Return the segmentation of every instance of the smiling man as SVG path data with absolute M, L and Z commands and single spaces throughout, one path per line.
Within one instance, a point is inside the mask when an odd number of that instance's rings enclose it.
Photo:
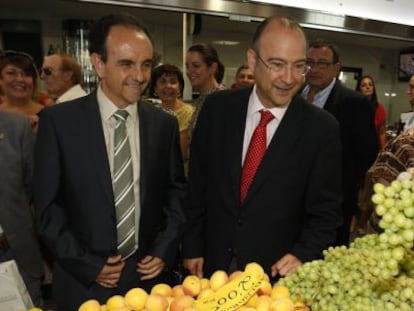
M 130 288 L 139 287 L 150 290 L 155 283 L 166 282 L 166 272 L 176 258 L 178 240 L 184 221 L 184 216 L 181 204 L 184 192 L 184 176 L 179 144 L 178 124 L 174 117 L 140 100 L 149 81 L 152 67 L 153 47 L 146 31 L 133 16 L 125 15 L 109 15 L 100 19 L 90 31 L 90 53 L 92 62 L 101 82 L 96 92 L 82 98 L 57 105 L 45 110 L 41 117 L 35 155 L 35 201 L 39 233 L 55 257 L 53 291 L 58 310 L 76 310 L 83 301 L 93 298 L 104 304 L 110 296 L 117 294 L 124 295 Z
M 273 279 L 293 273 L 301 263 L 322 257 L 322 251 L 333 242 L 336 228 L 340 225 L 341 179 L 341 160 L 339 128 L 335 119 L 326 112 L 308 104 L 298 93 L 308 69 L 306 62 L 306 40 L 304 32 L 297 22 L 288 18 L 272 17 L 267 19 L 258 26 L 251 47 L 247 52 L 248 63 L 255 76 L 254 88 L 217 92 L 207 97 L 196 126 L 190 154 L 189 189 L 187 208 L 187 223 L 182 246 L 185 267 L 193 274 L 208 276 L 216 270 L 242 270 L 248 262 L 258 262 Z

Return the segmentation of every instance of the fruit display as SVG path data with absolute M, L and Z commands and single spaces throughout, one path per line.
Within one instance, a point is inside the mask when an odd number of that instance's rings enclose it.
M 80 306 L 78 311 L 224 311 L 345 311 L 403 311 L 414 310 L 414 186 L 413 177 L 410 172 L 403 172 L 390 185 L 374 184 L 372 200 L 375 205 L 375 212 L 380 217 L 379 226 L 383 231 L 377 234 L 370 234 L 356 239 L 348 246 L 331 247 L 323 252 L 323 259 L 305 263 L 292 274 L 280 279 L 276 284 L 271 284 L 268 277 L 261 266 L 256 263 L 249 263 L 243 271 L 237 271 L 229 275 L 223 271 L 217 271 L 208 279 L 191 275 L 186 277 L 181 284 L 171 287 L 166 284 L 156 284 L 149 293 L 140 288 L 131 289 L 125 296 L 116 295 L 109 298 L 105 305 L 101 305 L 95 300 L 86 301 Z
M 276 284 L 272 286 L 268 277 L 261 266 L 256 263 L 248 263 L 243 271 L 236 271 L 229 275 L 224 271 L 219 270 L 213 273 L 209 279 L 191 275 L 186 277 L 181 284 L 173 287 L 163 283 L 155 285 L 149 293 L 140 288 L 131 289 L 125 296 L 116 295 L 109 298 L 104 306 L 95 300 L 88 300 L 79 307 L 78 311 L 168 311 L 232 311 L 236 310 L 241 311 L 310 311 L 303 303 L 292 301 L 287 287 Z
M 355 239 L 348 248 L 343 246 L 328 249 L 324 251 L 324 259 L 306 263 L 299 267 L 295 273 L 278 281 L 278 284 L 289 288 L 292 298 L 303 301 L 315 311 L 345 310 L 349 311 L 372 310 L 396 310 L 403 311 L 414 310 L 414 253 L 413 249 L 414 235 L 414 185 L 411 173 L 403 172 L 388 186 L 378 183 L 374 185 L 374 192 L 372 200 L 376 207 L 375 212 L 381 218 L 379 225 L 383 232 L 378 234 L 371 234 Z

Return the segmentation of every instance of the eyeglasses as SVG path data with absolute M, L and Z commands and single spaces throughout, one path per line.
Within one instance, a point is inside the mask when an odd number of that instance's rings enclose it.
M 303 76 L 306 75 L 310 68 L 309 67 L 306 63 L 305 61 L 301 61 L 297 62 L 290 66 L 286 63 L 282 61 L 278 60 L 274 60 L 268 63 L 263 60 L 260 55 L 256 50 L 255 52 L 258 58 L 269 71 L 276 73 L 283 71 L 289 68 L 292 73 Z
M 41 68 L 40 71 L 39 75 L 40 74 L 41 76 L 42 72 L 45 76 L 49 76 L 52 75 L 53 72 L 52 71 L 50 68 Z
M 34 61 L 33 57 L 29 54 L 24 52 L 12 50 L 5 50 L 0 52 L 0 57 L 13 57 L 20 56 L 28 58 L 33 64 L 34 62 Z
M 334 64 L 334 62 L 320 61 L 307 60 L 306 63 L 312 70 L 312 68 L 323 69 L 327 69 L 329 66 Z

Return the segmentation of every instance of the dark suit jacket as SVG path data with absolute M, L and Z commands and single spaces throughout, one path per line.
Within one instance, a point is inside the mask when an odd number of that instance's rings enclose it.
M 375 160 L 378 153 L 378 144 L 374 119 L 374 113 L 367 99 L 357 92 L 344 87 L 338 80 L 334 86 L 325 104 L 324 109 L 334 115 L 340 125 L 341 135 L 341 140 L 343 148 L 343 175 L 344 197 L 343 205 L 345 216 L 348 218 L 356 213 L 357 209 L 358 193 L 358 189 L 363 179 L 366 172 Z
M 341 153 L 338 124 L 329 114 L 305 102 L 300 96 L 296 96 L 289 106 L 269 146 L 259 167 L 244 204 L 240 206 L 240 186 L 242 151 L 245 123 L 250 89 L 219 92 L 208 97 L 200 114 L 191 147 L 190 160 L 190 168 L 186 231 L 183 237 L 183 258 L 205 257 L 205 271 L 207 275 L 218 269 L 227 270 L 233 253 L 237 256 L 239 269 L 243 269 L 246 263 L 254 261 L 260 263 L 268 273 L 275 262 L 287 253 L 292 253 L 304 262 L 320 257 L 323 250 L 334 240 L 336 228 L 340 225 L 341 181 Z
M 37 211 L 38 230 L 55 257 L 57 267 L 54 273 L 54 282 L 67 287 L 73 282 L 73 286 L 88 286 L 93 284 L 107 257 L 116 253 L 116 220 L 112 184 L 108 159 L 96 93 L 46 109 L 41 114 L 35 156 L 35 203 Z M 178 124 L 174 117 L 144 102 L 138 102 L 138 114 L 140 130 L 140 201 L 141 205 L 138 259 L 148 254 L 162 258 L 167 265 L 171 265 L 176 255 L 178 240 L 185 219 L 182 207 L 182 199 L 184 195 L 184 177 L 179 144 Z M 78 297 L 84 297 L 86 293 L 79 293 Z
M 32 196 L 33 158 L 34 136 L 27 118 L 12 113 L 0 112 L 0 223 L 9 243 L 18 266 L 33 278 L 41 278 L 43 274 L 43 263 L 40 251 L 37 237 L 34 227 L 34 212 L 30 204 Z

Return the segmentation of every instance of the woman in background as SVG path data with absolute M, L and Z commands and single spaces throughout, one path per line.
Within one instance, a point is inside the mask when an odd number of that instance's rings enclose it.
M 37 114 L 45 107 L 34 100 L 38 85 L 38 72 L 31 56 L 23 52 L 11 51 L 5 51 L 0 54 L 0 87 L 4 96 L 4 101 L 0 106 L 0 110 L 20 114 L 26 116 L 29 120 L 34 132 L 36 132 L 38 120 Z
M 183 102 L 182 97 L 184 86 L 184 80 L 183 75 L 178 67 L 168 64 L 164 64 L 155 68 L 153 71 L 149 88 L 149 92 L 151 97 L 159 98 L 161 101 L 161 108 L 166 111 L 176 116 L 179 126 L 181 150 L 184 164 L 187 160 L 188 138 L 188 130 L 191 118 L 194 111 L 194 107 Z
M 378 143 L 381 151 L 385 145 L 386 141 L 386 119 L 387 115 L 383 105 L 378 102 L 374 79 L 370 75 L 366 75 L 359 78 L 357 83 L 356 90 L 360 92 L 369 99 L 372 105 L 373 109 L 375 113 L 375 123 L 378 139 Z
M 199 113 L 206 97 L 208 95 L 214 92 L 225 89 L 224 85 L 221 84 L 224 76 L 224 66 L 219 59 L 216 49 L 208 44 L 202 43 L 200 44 L 196 44 L 190 47 L 187 52 L 185 61 L 186 73 L 191 84 L 193 93 L 199 93 L 199 96 L 194 101 L 195 110 L 190 123 L 189 134 L 189 139 L 188 143 L 190 144 L 192 133 L 195 127 Z

